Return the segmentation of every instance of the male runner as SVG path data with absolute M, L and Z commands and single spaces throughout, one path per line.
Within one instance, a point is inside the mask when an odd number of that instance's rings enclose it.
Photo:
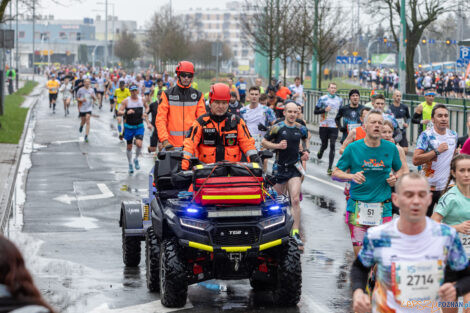
M 70 103 L 72 98 L 73 86 L 69 79 L 69 77 L 65 77 L 64 79 L 64 83 L 62 85 L 59 90 L 60 91 L 62 95 L 62 99 L 64 106 L 64 116 L 67 116 L 69 113 L 69 109 Z
M 286 104 L 285 109 L 285 121 L 275 124 L 265 136 L 261 144 L 267 149 L 271 149 L 276 150 L 276 160 L 273 169 L 276 184 L 274 188 L 278 194 L 284 193 L 286 188 L 291 199 L 292 213 L 294 220 L 293 228 L 291 234 L 299 246 L 304 246 L 299 233 L 300 223 L 300 197 L 302 176 L 304 176 L 305 172 L 301 164 L 300 160 L 308 160 L 309 156 L 308 143 L 308 131 L 306 127 L 296 122 L 299 110 L 296 103 L 291 102 Z M 302 150 L 300 151 L 300 143 L 302 140 Z M 299 158 L 299 152 L 303 157 Z
M 124 99 L 125 99 L 131 96 L 129 89 L 125 87 L 125 80 L 119 80 L 119 88 L 116 89 L 114 93 L 115 103 L 116 103 L 115 107 L 115 111 L 117 122 L 118 135 L 120 140 L 123 140 L 122 123 L 122 118 L 121 116 L 117 114 L 118 108 Z
M 85 79 L 84 83 L 84 87 L 80 88 L 77 93 L 77 98 L 79 111 L 79 115 L 81 119 L 79 130 L 80 134 L 83 130 L 83 127 L 86 123 L 86 130 L 84 139 L 88 144 L 88 139 L 90 128 L 90 122 L 93 104 L 93 102 L 97 100 L 94 90 L 91 86 L 90 79 Z
M 431 200 L 428 182 L 417 173 L 412 172 L 401 177 L 396 184 L 396 192 L 392 194 L 392 201 L 400 210 L 400 217 L 389 223 L 369 229 L 364 239 L 364 245 L 352 267 L 351 276 L 353 295 L 353 311 L 357 313 L 376 312 L 414 313 L 421 312 L 425 313 L 440 312 L 439 305 L 443 301 L 455 301 L 458 296 L 462 296 L 470 291 L 470 271 L 467 256 L 455 229 L 447 225 L 435 222 L 426 217 L 426 212 Z M 369 272 L 377 264 L 377 281 L 371 298 L 365 291 Z
M 406 130 L 408 127 L 411 116 L 410 115 L 408 107 L 405 104 L 401 103 L 402 96 L 400 90 L 395 90 L 393 96 L 393 104 L 390 108 L 390 110 L 394 116 L 398 124 L 398 128 L 402 135 L 402 140 L 398 143 L 403 149 L 406 155 L 408 151 L 408 146 L 409 146 L 406 134 Z
M 356 89 L 352 89 L 349 93 L 349 97 L 350 101 L 349 105 L 341 106 L 335 118 L 335 122 L 337 126 L 343 134 L 343 137 L 341 141 L 343 143 L 347 135 L 353 130 L 361 125 L 362 123 L 360 119 L 360 112 L 364 106 L 359 104 L 360 98 L 360 92 Z M 343 126 L 341 126 L 341 118 L 343 118 Z
M 327 174 L 331 176 L 335 153 L 335 145 L 338 135 L 338 128 L 335 121 L 336 116 L 342 104 L 342 99 L 336 95 L 337 88 L 335 83 L 331 82 L 328 86 L 328 94 L 320 97 L 314 111 L 314 114 L 322 114 L 322 118 L 320 123 L 319 132 L 321 143 L 321 147 L 317 154 L 318 160 L 322 159 L 323 154 L 328 146 L 328 140 L 330 144 L 329 160 Z
M 52 108 L 53 112 L 53 114 L 55 114 L 56 102 L 59 89 L 60 85 L 60 83 L 56 78 L 55 74 L 51 74 L 50 79 L 49 81 L 48 79 L 47 85 L 46 85 L 49 91 L 49 108 Z
M 98 75 L 95 80 L 96 80 L 96 92 L 98 100 L 99 109 L 101 110 L 102 106 L 102 104 L 105 92 L 105 85 L 107 81 L 105 77 L 104 78 L 101 70 Z
M 141 154 L 142 144 L 145 129 L 144 126 L 144 122 L 151 131 L 153 128 L 149 122 L 147 116 L 148 105 L 139 94 L 139 89 L 137 85 L 133 84 L 130 87 L 131 96 L 123 100 L 120 106 L 118 113 L 120 116 L 125 115 L 124 134 L 124 138 L 127 143 L 127 149 L 126 153 L 129 165 L 129 174 L 134 172 L 132 161 L 132 153 L 133 141 L 135 137 L 136 150 L 134 162 L 136 171 L 140 169 L 140 165 L 138 159 Z

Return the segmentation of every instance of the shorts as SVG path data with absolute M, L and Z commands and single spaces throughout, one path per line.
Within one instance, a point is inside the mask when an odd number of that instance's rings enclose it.
M 373 226 L 356 225 L 356 224 L 355 220 L 356 216 L 354 213 L 347 211 L 345 221 L 348 225 L 351 237 L 351 239 L 353 246 L 362 246 L 364 238 L 368 228 L 373 227 Z M 392 221 L 392 216 L 387 216 L 389 217 L 383 217 L 382 220 L 382 224 Z
M 90 111 L 86 111 L 88 112 L 79 112 L 79 116 L 81 117 L 85 117 L 86 115 L 90 115 L 93 113 Z
M 51 102 L 52 100 L 56 100 L 57 98 L 57 93 L 49 93 L 49 101 Z
M 403 131 L 402 134 L 402 139 L 399 143 L 398 142 L 399 146 L 404 147 L 409 147 L 409 145 L 406 135 L 406 131 Z
M 289 167 L 278 166 L 276 172 L 274 176 L 275 183 L 278 184 L 284 184 L 288 182 L 291 178 L 299 177 L 303 177 L 302 176 L 298 169 L 294 166 L 287 166 Z
M 157 130 L 154 130 L 152 133 L 151 137 L 150 138 L 150 147 L 157 147 L 158 143 L 158 137 Z
M 102 97 L 104 95 L 104 91 L 97 91 L 96 93 L 101 95 Z
M 144 133 L 145 131 L 145 127 L 131 128 L 125 126 L 124 129 L 124 138 L 127 142 L 127 144 L 132 144 L 134 138 L 137 140 L 143 140 Z
M 113 105 L 115 102 L 114 98 L 111 98 L 109 99 L 110 105 Z

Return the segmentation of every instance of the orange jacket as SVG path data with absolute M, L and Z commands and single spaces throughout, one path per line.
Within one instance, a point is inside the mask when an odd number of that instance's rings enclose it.
M 208 163 L 213 163 L 224 160 L 232 162 L 240 162 L 242 154 L 240 150 L 248 157 L 257 153 L 254 139 L 250 134 L 248 129 L 243 119 L 235 115 L 228 114 L 220 118 L 220 122 L 217 121 L 218 117 L 213 117 L 209 114 L 204 114 L 196 120 L 191 128 L 190 134 L 185 138 L 184 143 L 182 169 L 186 171 L 189 167 L 189 159 L 194 156 L 198 157 L 201 162 Z
M 178 83 L 176 86 L 164 91 L 161 96 L 161 101 L 158 107 L 158 111 L 155 123 L 160 143 L 161 142 L 168 140 L 170 144 L 176 147 L 181 147 L 183 144 L 184 138 L 196 119 L 200 116 L 206 113 L 204 98 L 202 93 L 190 87 L 184 87 Z

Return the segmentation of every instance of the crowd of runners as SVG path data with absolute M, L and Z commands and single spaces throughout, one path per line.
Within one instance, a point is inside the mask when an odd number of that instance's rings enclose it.
M 191 157 L 198 157 L 202 162 L 209 163 L 223 160 L 260 162 L 256 150 L 271 149 L 277 154 L 272 168 L 268 169 L 268 161 L 262 164 L 265 171 L 270 171 L 277 192 L 289 194 L 294 222 L 291 235 L 302 247 L 301 187 L 306 171 L 307 162 L 311 157 L 321 160 L 329 145 L 327 174 L 334 180 L 345 183 L 346 207 L 345 221 L 348 226 L 353 249 L 357 258 L 352 266 L 353 307 L 355 312 L 411 312 L 410 303 L 415 305 L 417 301 L 453 301 L 470 291 L 470 271 L 467 256 L 470 251 L 470 142 L 468 135 L 458 134 L 449 128 L 449 108 L 435 102 L 436 90 L 432 84 L 423 89 L 424 100 L 411 116 L 408 107 L 402 103 L 400 91 L 393 92 L 393 104 L 386 108 L 384 95 L 372 95 L 370 105 L 359 104 L 360 90 L 351 89 L 347 100 L 336 95 L 336 83 L 329 83 L 327 94 L 314 103 L 314 114 L 320 115 L 318 134 L 321 142 L 319 150 L 310 152 L 311 133 L 303 115 L 306 99 L 299 77 L 288 88 L 274 78 L 264 89 L 260 78 L 251 87 L 241 78 L 234 84 L 232 80 L 212 85 L 208 94 L 202 94 L 193 83 L 195 72 L 192 62 L 181 61 L 176 68 L 176 76 L 150 71 L 128 73 L 124 71 L 65 66 L 47 73 L 51 113 L 55 114 L 58 93 L 62 95 L 65 116 L 70 115 L 70 103 L 77 103 L 81 133 L 86 125 L 84 141 L 89 141 L 91 112 L 95 108 L 103 110 L 104 100 L 109 101 L 109 110 L 115 115 L 119 140 L 126 140 L 129 173 L 139 169 L 145 126 L 152 132 L 148 152 L 182 147 L 184 156 L 182 168 L 188 169 Z M 416 146 L 411 152 L 405 131 L 412 124 L 417 124 L 419 131 Z M 341 132 L 339 158 L 335 164 L 336 144 Z M 412 154 L 411 162 L 418 170 L 410 171 L 407 154 Z M 466 116 L 466 125 L 470 131 L 470 116 Z M 455 308 L 443 308 L 444 312 L 456 312 Z M 464 302 L 470 301 L 470 296 L 465 295 Z

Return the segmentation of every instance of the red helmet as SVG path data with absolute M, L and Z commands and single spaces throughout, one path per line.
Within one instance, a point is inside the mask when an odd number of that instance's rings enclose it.
M 180 72 L 185 72 L 194 74 L 194 64 L 188 61 L 180 61 L 177 66 L 175 71 L 178 76 Z
M 227 101 L 228 103 L 230 100 L 230 90 L 229 86 L 223 83 L 217 83 L 213 85 L 212 85 L 209 93 L 210 103 L 211 103 L 215 100 Z

